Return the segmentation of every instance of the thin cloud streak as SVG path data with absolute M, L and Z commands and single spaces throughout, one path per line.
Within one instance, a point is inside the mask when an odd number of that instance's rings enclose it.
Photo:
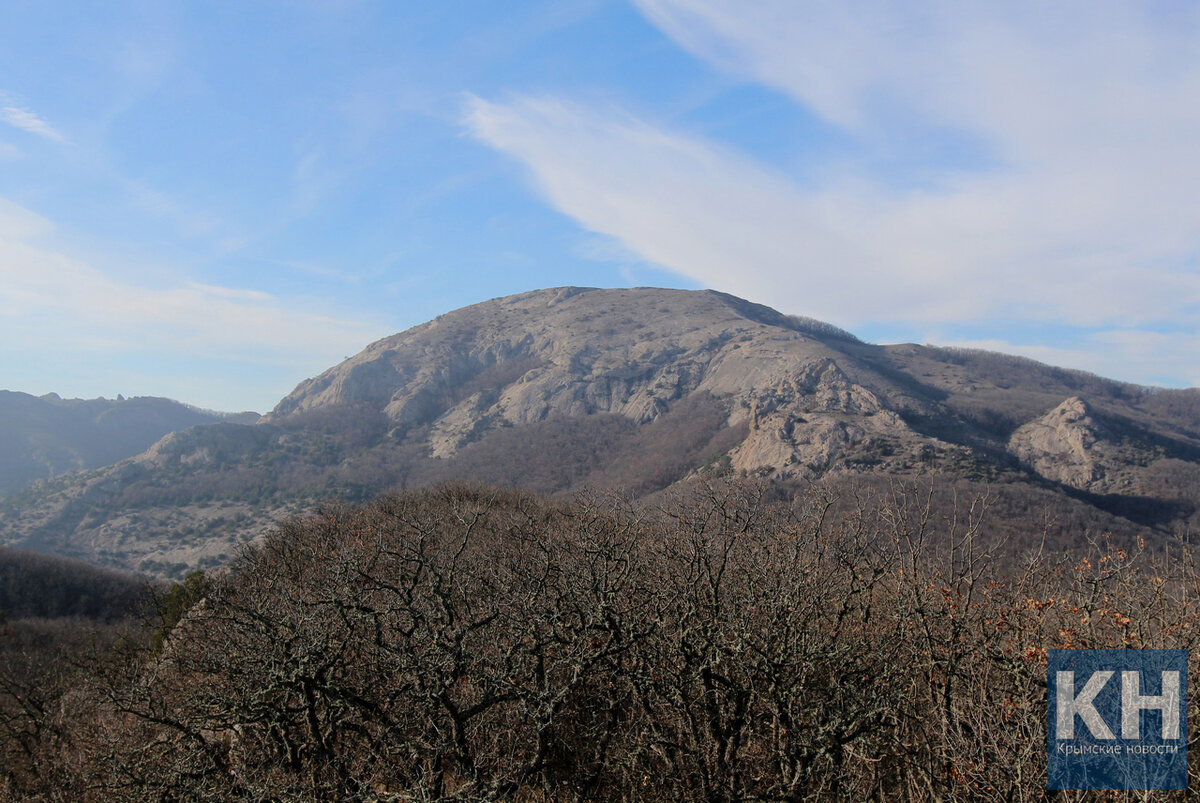
M 37 115 L 28 109 L 16 106 L 5 106 L 0 108 L 0 120 L 16 128 L 42 137 L 58 143 L 67 143 L 67 138 Z
M 130 354 L 155 355 L 170 360 L 213 359 L 235 364 L 258 364 L 273 370 L 285 365 L 299 371 L 317 371 L 390 331 L 382 322 L 350 319 L 297 308 L 297 304 L 264 292 L 189 282 L 162 288 L 145 287 L 114 279 L 91 265 L 54 249 L 52 222 L 0 199 L 0 336 L 11 345 L 20 344 L 32 360 L 51 363 L 59 359 L 75 359 L 80 350 L 120 362 Z M 240 388 L 239 393 L 275 400 L 291 388 Z
M 225 356 L 240 360 L 308 362 L 315 351 L 328 354 L 360 349 L 374 335 L 382 334 L 368 324 L 295 310 L 269 294 L 192 283 L 165 289 L 141 287 L 113 280 L 91 266 L 64 255 L 20 243 L 0 242 L 0 312 L 7 326 L 46 320 L 70 321 L 56 326 L 67 330 L 104 332 L 105 342 L 122 342 L 126 347 Z

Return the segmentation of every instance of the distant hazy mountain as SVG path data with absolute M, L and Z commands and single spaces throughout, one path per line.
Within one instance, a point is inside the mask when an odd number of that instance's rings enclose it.
M 112 400 L 104 399 L 62 399 L 56 393 L 38 397 L 23 393 L 0 390 L 0 496 L 10 494 L 42 479 L 72 471 L 108 465 L 144 451 L 164 435 L 187 427 L 227 420 L 253 422 L 258 416 L 252 413 L 228 415 L 203 411 L 168 399 L 148 397 Z
M 698 473 L 769 476 L 782 485 L 933 476 L 969 491 L 992 488 L 999 526 L 1014 532 L 1053 519 L 1062 539 L 1102 531 L 1157 535 L 1200 523 L 1200 391 L 1148 389 L 994 353 L 905 345 L 868 345 L 835 328 L 711 291 L 557 289 L 507 297 L 464 308 L 383 340 L 300 385 L 257 425 L 219 423 L 170 434 L 141 454 L 106 468 L 43 483 L 9 502 L 0 516 L 0 540 L 163 575 L 221 561 L 238 541 L 256 535 L 278 518 L 329 497 L 360 498 L 390 488 L 466 478 L 556 493 L 586 486 L 615 488 L 644 498 Z

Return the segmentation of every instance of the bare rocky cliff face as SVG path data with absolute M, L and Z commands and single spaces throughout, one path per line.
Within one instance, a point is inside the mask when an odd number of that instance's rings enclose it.
M 1162 469 L 1173 463 L 1183 476 L 1193 476 L 1196 455 L 1193 442 L 1174 438 L 1163 438 L 1131 421 L 1099 413 L 1084 399 L 1073 395 L 1042 416 L 1019 427 L 1010 438 L 1009 449 L 1028 469 L 1045 478 L 1079 490 L 1100 493 L 1119 493 L 1145 489 L 1147 476 L 1153 468 Z M 1192 489 L 1200 497 L 1200 483 Z
M 393 488 L 460 479 L 515 485 L 550 494 L 595 486 L 647 498 L 698 475 L 759 476 L 787 485 L 849 477 L 908 478 L 919 476 L 1004 488 L 1017 510 L 1055 505 L 1091 527 L 1129 527 L 1162 532 L 1200 523 L 1200 391 L 1151 390 L 998 354 L 913 345 L 875 346 L 828 326 L 713 291 L 559 288 L 496 299 L 452 312 L 376 343 L 299 386 L 259 423 L 203 425 L 169 435 L 145 452 L 118 464 L 42 484 L 0 508 L 0 540 L 174 577 L 191 567 L 216 565 L 277 520 L 329 499 L 360 499 Z
M 383 412 L 394 439 L 426 425 L 430 455 L 444 459 L 493 432 L 555 419 L 614 413 L 640 426 L 656 420 L 682 399 L 699 393 L 722 401 L 729 426 L 748 425 L 748 436 L 729 454 L 733 469 L 768 467 L 788 475 L 825 471 L 854 446 L 884 436 L 910 447 L 921 439 L 868 388 L 849 378 L 838 366 L 848 355 L 795 326 L 779 312 L 711 291 L 559 289 L 518 295 L 462 309 L 369 346 L 364 352 L 302 384 L 266 418 L 275 422 L 312 410 L 367 404 Z M 936 439 L 924 439 L 934 449 L 948 448 Z M 875 384 L 889 386 L 878 375 Z
M 447 455 L 471 438 L 462 429 L 468 421 L 478 432 L 496 426 L 528 424 L 552 416 L 578 416 L 605 412 L 623 415 L 641 424 L 653 419 L 673 401 L 700 388 L 728 392 L 753 380 L 742 371 L 720 370 L 734 345 L 749 343 L 765 326 L 736 314 L 716 293 L 700 296 L 665 290 L 639 291 L 635 305 L 621 292 L 567 288 L 515 296 L 462 309 L 369 346 L 365 351 L 300 386 L 275 408 L 271 420 L 314 408 L 362 403 L 378 405 L 397 428 L 434 423 L 436 450 Z
M 1078 397 L 1071 397 L 1043 416 L 1020 427 L 1009 440 L 1009 448 L 1017 457 L 1042 476 L 1076 488 L 1087 489 L 1105 477 L 1105 449 L 1097 448 L 1098 443 L 1108 445 L 1111 440 L 1110 432 L 1093 417 L 1087 403 Z

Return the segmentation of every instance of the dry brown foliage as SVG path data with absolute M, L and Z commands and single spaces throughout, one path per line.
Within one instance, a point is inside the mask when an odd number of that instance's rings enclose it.
M 515 492 L 457 485 L 397 495 L 292 521 L 218 577 L 157 652 L 124 644 L 69 676 L 32 679 L 8 659 L 0 687 L 0 786 L 11 799 L 80 801 L 589 800 L 1029 800 L 1045 798 L 1045 650 L 1066 647 L 1171 647 L 1195 650 L 1199 576 L 1187 553 L 1151 556 L 1098 545 L 1087 557 L 1040 550 L 1003 558 L 986 532 L 986 498 L 936 506 L 931 491 L 912 486 L 848 501 L 813 492 L 784 505 L 765 503 L 763 485 L 694 485 L 657 511 L 594 495 L 558 503 Z

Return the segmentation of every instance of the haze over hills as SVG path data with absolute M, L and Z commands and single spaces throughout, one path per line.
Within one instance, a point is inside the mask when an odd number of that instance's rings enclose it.
M 116 464 L 50 480 L 5 500 L 0 518 L 0 541 L 166 576 L 224 561 L 239 542 L 266 531 L 278 518 L 331 498 L 360 499 L 391 488 L 464 478 L 554 493 L 585 487 L 613 488 L 638 497 L 649 497 L 697 473 L 768 476 L 785 487 L 802 483 L 934 476 L 972 488 L 991 487 L 1012 530 L 1052 510 L 1066 538 L 1103 530 L 1156 536 L 1196 527 L 1200 480 L 1200 391 L 1149 389 L 995 353 L 905 345 L 877 347 L 830 326 L 712 291 L 558 288 L 496 299 L 452 312 L 381 341 L 300 385 L 257 424 L 212 423 L 169 434 L 145 451 Z
M 141 397 L 110 399 L 64 399 L 53 393 L 37 397 L 24 393 L 0 390 L 0 497 L 26 487 L 38 480 L 77 470 L 105 466 L 144 451 L 165 434 L 198 425 L 223 421 L 251 423 L 259 417 L 254 413 L 225 414 L 203 410 L 165 398 Z

